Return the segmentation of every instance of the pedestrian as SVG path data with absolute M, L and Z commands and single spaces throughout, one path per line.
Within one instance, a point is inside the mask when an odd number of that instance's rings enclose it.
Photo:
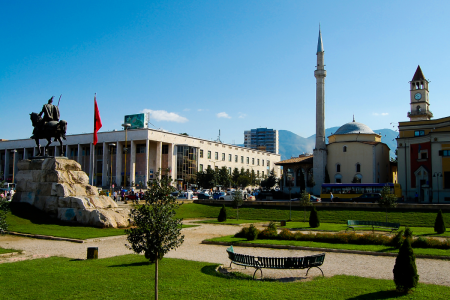
M 115 190 L 113 193 L 113 198 L 116 203 L 117 201 L 117 193 Z
M 334 196 L 333 195 L 331 191 L 330 193 L 330 199 L 332 203 L 333 201 Z
M 121 189 L 121 201 L 122 201 L 126 200 L 124 199 L 125 195 L 125 193 L 123 189 Z
M 417 192 L 415 194 L 415 202 L 418 203 L 419 201 L 419 196 Z

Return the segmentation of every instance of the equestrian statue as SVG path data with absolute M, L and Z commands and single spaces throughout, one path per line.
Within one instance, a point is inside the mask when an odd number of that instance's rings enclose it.
M 63 120 L 59 120 L 60 115 L 59 110 L 59 101 L 58 106 L 52 105 L 54 96 L 53 96 L 48 100 L 48 104 L 43 105 L 42 111 L 38 114 L 33 112 L 30 116 L 31 121 L 34 128 L 33 134 L 30 139 L 34 139 L 38 148 L 38 152 L 37 156 L 44 156 L 46 152 L 47 147 L 52 143 L 52 138 L 54 138 L 54 141 L 59 141 L 61 148 L 61 155 L 64 156 L 64 149 L 62 139 L 66 140 L 67 121 Z M 41 145 L 39 143 L 39 139 L 45 139 L 49 142 L 44 148 L 44 150 L 41 149 Z

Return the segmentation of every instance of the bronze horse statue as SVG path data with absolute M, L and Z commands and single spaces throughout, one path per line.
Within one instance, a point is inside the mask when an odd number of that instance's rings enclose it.
M 44 156 L 46 148 L 52 143 L 52 138 L 54 138 L 54 141 L 59 141 L 61 148 L 61 155 L 64 156 L 64 150 L 63 143 L 61 138 L 66 139 L 65 137 L 67 128 L 67 123 L 65 120 L 55 121 L 44 122 L 40 115 L 34 112 L 30 114 L 30 119 L 34 128 L 33 134 L 32 138 L 35 139 L 36 145 L 38 148 L 38 152 L 37 156 Z M 44 150 L 41 149 L 41 145 L 39 143 L 39 139 L 45 139 L 49 142 L 44 148 Z

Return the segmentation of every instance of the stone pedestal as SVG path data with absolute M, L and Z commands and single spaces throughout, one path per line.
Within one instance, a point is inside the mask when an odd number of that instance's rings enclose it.
M 73 160 L 55 157 L 57 158 L 52 158 L 25 160 L 18 161 L 18 172 L 16 176 L 16 192 L 13 198 L 12 202 L 23 202 L 28 203 L 63 221 L 75 221 L 82 224 L 97 227 L 128 227 L 129 210 L 118 208 L 117 204 L 109 197 L 99 195 L 96 187 L 89 185 L 89 179 L 85 172 L 82 171 L 80 164 Z

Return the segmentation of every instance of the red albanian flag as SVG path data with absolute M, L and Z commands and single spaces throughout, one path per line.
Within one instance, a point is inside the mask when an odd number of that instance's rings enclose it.
M 94 97 L 95 110 L 94 115 L 94 131 L 93 144 L 96 145 L 98 140 L 97 133 L 102 126 L 101 118 L 96 100 L 96 94 Z

